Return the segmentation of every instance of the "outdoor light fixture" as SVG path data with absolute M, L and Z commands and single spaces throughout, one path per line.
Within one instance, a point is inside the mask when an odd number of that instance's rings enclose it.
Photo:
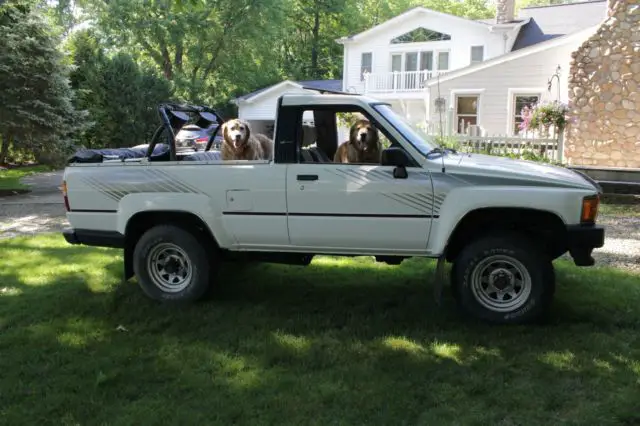
M 554 78 L 558 80 L 557 85 L 558 89 L 557 98 L 558 101 L 560 98 L 560 77 L 562 69 L 560 65 L 558 65 L 555 72 L 548 80 L 548 84 L 547 89 L 548 87 L 548 92 L 551 93 L 552 85 Z

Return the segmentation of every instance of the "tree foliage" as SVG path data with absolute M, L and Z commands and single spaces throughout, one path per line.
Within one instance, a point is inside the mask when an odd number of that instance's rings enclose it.
M 148 142 L 154 130 L 159 124 L 157 109 L 158 103 L 171 100 L 172 94 L 169 82 L 139 64 L 127 53 L 119 52 L 109 56 L 90 30 L 83 30 L 72 35 L 69 45 L 76 68 L 71 75 L 72 86 L 77 92 L 77 107 L 89 111 L 91 121 L 90 126 L 83 135 L 82 142 L 84 146 L 97 148 L 102 147 L 116 147 L 131 146 Z
M 59 41 L 51 32 L 39 10 L 26 3 L 16 2 L 3 5 L 0 11 L 0 131 L 2 137 L 2 147 L 0 151 L 0 163 L 5 162 L 11 146 L 16 151 L 27 150 L 39 156 L 48 153 L 63 151 L 73 143 L 74 136 L 82 129 L 85 115 L 74 108 L 72 90 L 69 84 L 69 67 L 57 46 Z
M 154 64 L 166 80 L 170 81 L 177 95 L 192 102 L 224 102 L 240 83 L 243 91 L 247 84 L 256 85 L 272 83 L 283 77 L 272 64 L 276 63 L 275 50 L 268 43 L 276 39 L 276 34 L 279 30 L 277 23 L 282 20 L 282 2 L 278 0 L 207 0 L 177 3 L 171 0 L 86 0 L 85 5 L 96 18 L 96 23 L 103 32 L 105 43 L 119 46 L 142 62 Z
M 83 146 L 129 146 L 147 141 L 159 121 L 156 110 L 158 103 L 169 99 L 210 105 L 222 110 L 226 116 L 235 114 L 229 101 L 234 97 L 283 80 L 342 78 L 343 48 L 335 39 L 366 30 L 417 5 L 474 19 L 491 17 L 494 13 L 487 0 L 69 0 L 13 0 L 2 7 L 0 41 L 0 101 L 5 107 L 0 118 L 0 133 L 17 147 L 67 143 L 80 132 Z M 88 119 L 78 114 L 78 110 L 88 110 Z

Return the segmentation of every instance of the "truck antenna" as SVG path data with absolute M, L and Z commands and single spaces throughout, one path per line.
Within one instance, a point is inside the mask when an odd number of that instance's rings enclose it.
M 438 72 L 437 79 L 437 88 L 438 98 L 437 103 L 438 101 L 439 123 L 439 128 L 441 144 L 445 143 L 444 142 L 444 128 L 443 124 L 442 115 L 443 105 L 441 105 L 440 79 L 440 75 Z M 445 152 L 442 148 L 441 156 L 442 170 L 441 168 L 442 173 L 445 173 L 445 165 L 444 158 Z

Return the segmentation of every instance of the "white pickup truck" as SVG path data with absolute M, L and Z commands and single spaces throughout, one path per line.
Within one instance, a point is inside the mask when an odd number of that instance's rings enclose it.
M 437 258 L 439 275 L 445 262 L 452 262 L 451 285 L 458 306 L 473 318 L 494 323 L 523 323 L 541 319 L 552 301 L 555 287 L 553 260 L 568 252 L 577 266 L 593 266 L 592 251 L 604 244 L 604 230 L 596 221 L 601 190 L 591 178 L 565 168 L 486 155 L 464 154 L 439 147 L 433 140 L 393 111 L 389 104 L 356 94 L 285 94 L 279 98 L 274 136 L 275 152 L 270 161 L 221 161 L 219 153 L 206 148 L 206 152 L 177 153 L 172 139 L 176 129 L 189 120 L 223 121 L 207 108 L 166 104 L 159 108 L 165 130 L 169 130 L 168 144 L 159 144 L 156 136 L 144 153 L 123 149 L 112 152 L 85 150 L 71 158 L 64 174 L 63 192 L 70 227 L 62 232 L 68 243 L 121 248 L 124 252 L 125 280 L 135 275 L 143 292 L 159 301 L 192 301 L 202 298 L 216 281 L 216 274 L 228 260 L 243 259 L 303 265 L 309 264 L 314 255 L 371 256 L 394 265 L 409 257 Z M 383 150 L 380 164 L 341 164 L 330 161 L 339 144 L 337 114 L 357 112 L 367 117 L 391 144 Z M 302 147 L 304 112 L 314 114 L 316 146 Z

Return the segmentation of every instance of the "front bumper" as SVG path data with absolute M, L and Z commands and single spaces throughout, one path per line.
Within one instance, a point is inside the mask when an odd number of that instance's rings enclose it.
M 605 236 L 604 227 L 596 225 L 572 225 L 567 227 L 567 236 L 568 250 L 573 259 L 576 266 L 591 266 L 596 263 L 592 255 L 593 250 L 603 246 Z

